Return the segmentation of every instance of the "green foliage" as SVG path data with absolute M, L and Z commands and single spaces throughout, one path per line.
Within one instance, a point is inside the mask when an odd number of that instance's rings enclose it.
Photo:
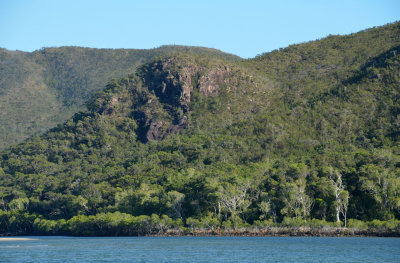
M 310 228 L 315 229 L 321 229 L 327 227 L 332 227 L 337 225 L 337 224 L 330 222 L 326 222 L 328 221 L 312 218 L 314 219 L 308 220 L 308 224 Z
M 19 143 L 35 134 L 40 134 L 53 127 L 69 119 L 74 113 L 85 109 L 84 104 L 91 96 L 95 92 L 102 89 L 109 80 L 115 78 L 120 78 L 135 71 L 138 66 L 160 56 L 177 54 L 181 53 L 206 57 L 210 56 L 233 61 L 240 60 L 237 56 L 224 53 L 214 49 L 179 46 L 173 45 L 147 50 L 123 49 L 99 49 L 75 47 L 45 48 L 30 53 L 0 49 L 0 112 L 0 149 Z
M 376 219 L 375 220 L 368 222 L 367 225 L 369 229 L 380 230 L 392 231 L 396 231 L 396 232 L 400 230 L 400 221 L 398 220 L 381 221 Z
M 144 216 L 144 215 L 136 217 L 126 214 L 118 212 L 114 213 L 101 213 L 94 216 L 76 216 L 68 220 L 61 219 L 56 221 L 37 218 L 34 222 L 34 232 L 38 234 L 64 234 L 85 236 L 102 235 L 110 236 L 111 235 L 138 235 L 161 234 L 170 229 L 182 229 L 182 221 L 178 220 L 174 220 L 165 215 L 159 216 L 154 214 L 150 216 Z
M 277 224 L 273 222 L 272 219 L 268 219 L 270 220 L 256 220 L 253 222 L 253 226 L 260 228 L 262 228 L 275 227 L 276 225 Z
M 307 225 L 307 221 L 297 217 L 292 218 L 290 217 L 284 217 L 282 222 L 282 226 L 289 227 L 300 227 L 305 226 Z
M 363 221 L 355 219 L 349 219 L 347 225 L 349 228 L 366 229 L 367 229 L 367 224 Z
M 0 155 L 0 214 L 2 222 L 0 232 L 85 235 L 130 235 L 163 234 L 170 230 L 186 232 L 232 230 L 253 226 L 265 228 L 274 226 L 319 228 L 346 226 L 363 229 L 367 227 L 386 230 L 397 229 L 400 211 L 399 77 L 399 33 L 397 23 L 344 37 L 332 36 L 322 40 L 293 46 L 245 61 L 236 60 L 212 50 L 176 48 L 171 56 L 160 57 L 140 66 L 136 73 L 109 81 L 105 89 L 97 92 L 87 102 L 88 111 L 76 113 L 72 118 L 41 135 L 4 150 Z M 38 63 L 49 66 L 53 71 L 47 80 L 63 97 L 62 107 L 74 105 L 95 90 L 89 87 L 100 78 L 82 90 L 83 97 L 77 96 L 85 67 L 76 59 L 56 55 L 62 51 L 74 54 L 75 48 L 40 50 L 34 54 Z M 112 59 L 106 67 L 122 74 L 123 70 Z M 119 51 L 108 51 L 103 59 L 115 56 L 125 63 Z M 81 56 L 89 63 L 97 50 L 78 49 L 92 54 Z M 88 75 L 100 73 L 91 64 Z M 134 62 L 137 57 L 126 50 L 126 56 Z M 78 78 L 68 79 L 69 70 Z M 149 61 L 153 53 L 148 51 Z

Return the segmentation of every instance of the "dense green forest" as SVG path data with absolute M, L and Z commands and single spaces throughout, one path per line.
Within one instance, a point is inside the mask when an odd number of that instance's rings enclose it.
M 9 51 L 5 49 L 0 49 L 0 150 L 24 140 L 34 135 L 40 134 L 53 127 L 66 121 L 79 111 L 85 110 L 84 102 L 97 90 L 102 90 L 109 79 L 122 77 L 135 71 L 138 65 L 147 62 L 156 57 L 168 54 L 183 53 L 207 54 L 231 60 L 238 60 L 238 57 L 212 49 L 196 47 L 174 46 L 164 46 L 159 48 L 147 50 L 123 49 L 99 49 L 75 47 L 46 48 L 33 52 Z
M 0 233 L 22 233 L 96 235 L 132 235 L 155 234 L 171 229 L 182 229 L 189 232 L 195 229 L 236 229 L 244 227 L 298 226 L 323 227 L 347 226 L 355 228 L 380 228 L 400 232 L 400 22 L 345 36 L 330 36 L 320 40 L 291 46 L 246 60 L 204 49 L 189 52 L 183 48 L 150 59 L 128 75 L 110 80 L 104 89 L 98 91 L 86 101 L 87 110 L 75 114 L 72 118 L 41 135 L 3 150 L 0 161 Z M 65 104 L 80 101 L 91 93 L 87 89 L 82 97 L 78 96 L 80 85 L 61 90 L 67 94 Z

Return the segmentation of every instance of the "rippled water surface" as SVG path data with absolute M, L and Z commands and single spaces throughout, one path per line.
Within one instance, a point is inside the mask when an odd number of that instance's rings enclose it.
M 37 240 L 0 241 L 0 262 L 246 262 L 353 262 L 400 262 L 400 239 L 392 238 L 329 238 L 307 237 L 108 237 L 86 238 L 64 237 L 29 237 Z

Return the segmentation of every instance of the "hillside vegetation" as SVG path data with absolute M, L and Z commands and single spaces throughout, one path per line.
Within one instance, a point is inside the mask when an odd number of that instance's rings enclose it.
M 3 151 L 1 155 L 0 184 L 0 232 L 94 235 L 136 235 L 162 233 L 168 229 L 185 229 L 192 232 L 199 228 L 214 231 L 252 227 L 290 226 L 376 228 L 400 233 L 400 203 L 400 23 L 396 23 L 346 36 L 333 36 L 267 53 L 250 60 L 241 60 L 221 53 L 179 51 L 152 59 L 136 68 L 135 73 L 109 81 L 105 88 L 96 92 L 86 103 L 87 111 L 79 112 L 65 122 L 41 135 Z M 75 94 L 75 86 L 71 85 L 71 94 Z
M 137 66 L 158 56 L 177 53 L 209 54 L 218 57 L 223 57 L 229 60 L 236 60 L 240 58 L 213 49 L 178 46 L 164 46 L 159 48 L 148 50 L 120 49 L 98 49 L 74 47 L 46 48 L 30 53 L 0 49 L 0 149 L 21 142 L 34 134 L 41 134 L 47 130 L 67 120 L 76 112 L 85 110 L 84 104 L 96 90 L 101 90 L 110 79 L 122 77 L 135 71 Z

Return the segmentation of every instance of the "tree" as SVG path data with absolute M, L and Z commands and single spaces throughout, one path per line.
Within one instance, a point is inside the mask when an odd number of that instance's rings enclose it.
M 301 177 L 292 183 L 286 183 L 282 190 L 282 196 L 285 207 L 281 211 L 282 214 L 293 215 L 293 213 L 296 217 L 300 217 L 305 220 L 310 214 L 311 209 L 313 204 L 313 200 L 306 194 L 306 181 L 305 177 Z
M 392 218 L 391 212 L 396 209 L 400 209 L 400 178 L 393 173 L 390 169 L 381 167 L 373 164 L 366 164 L 368 165 L 363 165 L 360 169 L 362 176 L 360 177 L 361 189 L 369 194 L 379 206 L 383 214 L 382 216 L 386 219 Z
M 171 216 L 175 218 L 181 218 L 183 217 L 183 213 L 182 204 L 184 200 L 185 196 L 185 195 L 176 191 L 171 191 L 167 193 L 167 207 L 169 208 Z
M 347 227 L 347 212 L 349 201 L 349 192 L 345 190 L 344 190 L 340 192 L 341 208 L 342 215 L 344 216 L 344 226 Z
M 259 199 L 258 206 L 259 209 L 262 214 L 261 213 L 260 219 L 267 219 L 268 215 L 272 212 L 271 209 L 271 201 L 267 193 L 263 192 L 262 192 Z M 276 219 L 274 213 L 273 216 L 273 220 L 275 221 Z
M 234 218 L 245 211 L 250 205 L 252 200 L 250 198 L 247 194 L 250 188 L 250 180 L 243 180 L 237 183 L 239 184 L 224 183 L 219 187 L 217 195 L 223 209 L 229 212 L 232 218 Z
M 197 219 L 190 217 L 186 219 L 186 225 L 191 229 L 192 233 L 193 234 L 194 234 L 194 230 L 200 226 L 200 221 Z
M 214 213 L 209 212 L 206 216 L 202 217 L 200 222 L 203 228 L 208 229 L 214 232 L 216 228 L 220 225 L 219 219 L 216 217 Z
M 116 204 L 118 208 L 121 212 L 125 212 L 134 215 L 150 215 L 154 213 L 159 213 L 165 208 L 165 204 L 163 198 L 163 192 L 161 187 L 156 185 L 149 185 L 145 183 L 140 184 L 140 188 L 135 190 L 131 189 L 117 193 L 116 198 Z
M 342 213 L 345 223 L 345 227 L 347 224 L 347 210 L 349 199 L 349 192 L 345 190 L 344 191 L 344 186 L 342 182 L 342 176 L 340 172 L 336 169 L 330 166 L 326 168 L 326 172 L 330 181 L 331 190 L 334 198 L 334 200 L 333 204 L 335 208 L 335 214 L 336 222 L 340 222 L 340 213 Z
M 8 204 L 9 208 L 11 211 L 16 210 L 26 210 L 29 204 L 29 199 L 25 197 L 24 198 L 20 198 L 14 199 Z

